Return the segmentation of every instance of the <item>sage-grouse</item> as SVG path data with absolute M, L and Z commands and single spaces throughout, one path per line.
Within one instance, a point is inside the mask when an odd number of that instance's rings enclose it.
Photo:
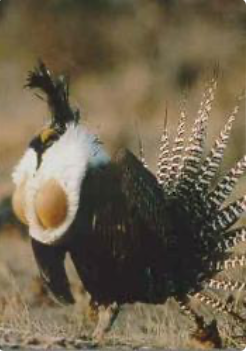
M 234 227 L 245 209 L 245 196 L 229 204 L 224 205 L 245 170 L 245 158 L 241 160 L 215 185 L 215 178 L 222 161 L 234 120 L 239 110 L 239 100 L 208 156 L 204 158 L 204 148 L 209 114 L 214 99 L 217 82 L 215 76 L 205 90 L 190 138 L 185 146 L 186 118 L 185 110 L 181 109 L 176 138 L 170 150 L 166 125 L 162 134 L 157 174 L 150 172 L 144 160 L 143 149 L 140 145 L 140 159 L 129 150 L 123 148 L 113 157 L 107 153 L 98 138 L 79 124 L 80 114 L 71 108 L 69 101 L 69 87 L 64 77 L 53 77 L 43 63 L 39 63 L 38 67 L 28 75 L 27 87 L 38 89 L 46 95 L 51 114 L 50 122 L 32 141 L 13 174 L 16 190 L 13 196 L 13 207 L 18 217 L 28 225 L 34 253 L 42 279 L 53 295 L 62 303 L 70 303 L 74 301 L 64 266 L 65 254 L 69 254 L 85 288 L 90 294 L 94 307 L 104 307 L 109 314 L 107 323 L 103 323 L 100 314 L 96 335 L 100 334 L 109 328 L 112 316 L 117 306 L 126 302 L 163 303 L 172 296 L 186 314 L 194 320 L 199 328 L 207 328 L 217 323 L 206 325 L 202 315 L 192 307 L 191 301 L 196 300 L 216 314 L 229 314 L 242 326 L 244 318 L 231 301 L 234 291 L 244 290 L 245 283 L 235 277 L 234 270 L 245 266 L 245 255 L 234 255 L 234 247 L 245 240 L 245 227 Z M 222 290 L 229 293 L 224 300 L 216 294 Z

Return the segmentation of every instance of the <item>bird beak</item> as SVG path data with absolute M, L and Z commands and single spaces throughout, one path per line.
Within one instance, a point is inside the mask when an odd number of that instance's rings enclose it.
M 50 179 L 43 184 L 39 189 L 34 200 L 34 204 L 36 215 L 41 226 L 45 229 L 53 229 L 59 227 L 65 220 L 67 216 L 68 210 L 68 202 L 67 197 L 65 192 L 58 182 L 54 179 Z
M 17 217 L 23 224 L 28 225 L 28 223 L 25 212 L 25 192 L 26 180 L 25 180 L 18 186 L 17 186 L 13 194 L 12 199 L 12 207 L 14 212 Z

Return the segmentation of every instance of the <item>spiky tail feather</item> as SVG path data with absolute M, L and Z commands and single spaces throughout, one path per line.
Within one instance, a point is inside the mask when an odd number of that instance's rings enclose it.
M 214 178 L 223 158 L 224 154 L 224 150 L 226 149 L 230 135 L 233 123 L 239 111 L 240 106 L 239 103 L 242 99 L 242 95 L 238 100 L 238 104 L 234 108 L 225 126 L 221 132 L 219 137 L 220 138 L 216 139 L 214 147 L 211 150 L 208 156 L 205 160 L 201 168 L 201 174 L 198 179 L 197 186 L 197 190 L 200 192 L 206 192 L 210 186 L 211 182 Z
M 187 115 L 185 105 L 185 100 L 183 100 L 180 112 L 180 117 L 177 129 L 177 135 L 174 142 L 174 146 L 173 146 L 170 159 L 170 164 L 169 177 L 166 187 L 171 190 L 168 192 L 172 193 L 174 189 L 177 185 L 177 182 L 180 176 L 181 170 L 183 164 L 182 163 L 183 153 L 185 141 L 185 137 L 186 127 L 185 129 L 186 121 L 186 117 Z
M 180 179 L 177 188 L 181 194 L 182 198 L 186 198 L 191 186 L 195 181 L 200 173 L 200 167 L 203 153 L 207 130 L 208 117 L 212 107 L 212 104 L 215 98 L 215 93 L 217 85 L 217 81 L 214 77 L 203 94 L 203 98 L 198 112 L 198 116 L 195 121 L 190 139 L 189 138 L 189 143 L 185 150 L 185 155 L 183 159 L 183 165 Z
M 169 143 L 169 138 L 167 128 L 167 109 L 166 109 L 164 121 L 163 133 L 162 134 L 160 142 L 159 155 L 157 167 L 157 172 L 156 174 L 157 180 L 160 185 L 165 187 L 169 176 L 169 162 L 170 158 Z

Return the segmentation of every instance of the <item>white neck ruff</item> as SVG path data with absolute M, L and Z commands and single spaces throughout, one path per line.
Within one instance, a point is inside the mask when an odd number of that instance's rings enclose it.
M 79 204 L 81 186 L 88 167 L 96 167 L 109 162 L 109 158 L 102 148 L 96 141 L 94 136 L 88 133 L 85 129 L 78 125 L 70 124 L 64 134 L 43 154 L 41 166 L 36 171 L 37 161 L 37 156 L 34 150 L 29 148 L 14 171 L 13 176 L 14 183 L 18 186 L 23 180 L 27 180 L 25 189 L 26 199 L 25 197 L 24 207 L 29 226 L 29 232 L 31 237 L 45 244 L 55 244 L 61 240 L 73 222 L 76 216 Z M 55 179 L 66 193 L 68 201 L 68 210 L 67 215 L 64 221 L 59 227 L 52 229 L 44 229 L 39 222 L 34 207 L 34 201 L 38 190 L 48 179 Z

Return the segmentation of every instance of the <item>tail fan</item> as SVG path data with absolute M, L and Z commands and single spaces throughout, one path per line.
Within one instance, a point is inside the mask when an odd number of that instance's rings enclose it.
M 167 250 L 165 262 L 165 275 L 164 286 L 169 281 L 173 282 L 173 288 L 171 293 L 179 304 L 182 311 L 191 319 L 198 322 L 198 316 L 190 306 L 190 299 L 194 298 L 214 313 L 216 320 L 220 312 L 231 316 L 243 327 L 244 319 L 221 298 L 222 293 L 231 294 L 245 290 L 245 282 L 234 275 L 244 270 L 246 263 L 245 256 L 235 251 L 235 247 L 246 242 L 246 228 L 241 226 L 232 229 L 244 213 L 246 204 L 245 195 L 229 204 L 224 205 L 240 178 L 245 173 L 246 161 L 245 156 L 214 186 L 217 173 L 223 159 L 224 152 L 227 147 L 232 127 L 240 108 L 241 96 L 229 117 L 225 126 L 206 157 L 204 155 L 207 131 L 208 119 L 215 96 L 217 85 L 217 80 L 215 76 L 206 88 L 188 143 L 188 147 L 184 147 L 186 115 L 185 108 L 181 111 L 177 132 L 172 149 L 170 151 L 166 123 L 162 134 L 158 167 L 158 171 L 156 175 L 157 183 L 162 186 L 167 211 L 170 203 L 170 217 L 174 222 L 173 226 L 174 246 Z M 169 231 L 164 231 L 162 235 L 169 236 Z M 150 198 L 149 205 L 156 201 Z M 217 297 L 211 297 L 212 290 Z M 209 294 L 203 292 L 208 290 Z

